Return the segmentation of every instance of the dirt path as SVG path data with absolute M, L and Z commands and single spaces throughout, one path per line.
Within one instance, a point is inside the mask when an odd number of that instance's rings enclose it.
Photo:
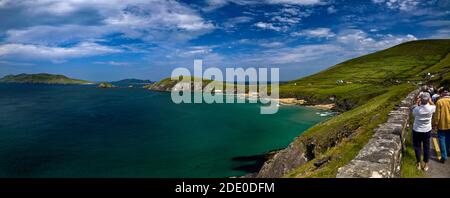
M 435 145 L 432 140 L 431 143 L 431 147 L 432 149 L 430 155 L 431 155 L 430 164 L 430 168 L 428 172 L 427 170 L 426 177 L 433 178 L 450 178 L 450 163 L 449 159 L 445 164 L 440 163 L 436 154 Z

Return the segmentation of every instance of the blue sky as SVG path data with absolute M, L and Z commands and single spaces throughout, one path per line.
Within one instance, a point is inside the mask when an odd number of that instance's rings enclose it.
M 193 59 L 204 59 L 204 67 L 280 67 L 280 80 L 289 80 L 317 72 L 347 59 L 393 46 L 411 40 L 433 38 L 450 38 L 450 0 L 197 0 L 122 0 L 118 1 L 110 0 L 93 1 L 89 0 L 44 0 L 38 1 L 16 0 L 0 0 L 0 76 L 10 74 L 47 72 L 67 75 L 71 77 L 97 81 L 136 78 L 155 80 L 170 76 L 171 71 L 177 67 L 193 67 Z

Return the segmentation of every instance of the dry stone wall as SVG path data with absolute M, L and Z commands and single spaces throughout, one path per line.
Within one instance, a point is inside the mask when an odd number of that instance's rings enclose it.
M 387 122 L 379 125 L 374 131 L 374 135 L 364 147 L 352 161 L 346 165 L 338 169 L 337 178 L 391 178 L 398 177 L 400 174 L 402 155 L 410 117 L 410 109 L 413 104 L 418 93 L 418 89 L 410 93 L 405 99 L 400 102 L 402 103 L 389 113 Z

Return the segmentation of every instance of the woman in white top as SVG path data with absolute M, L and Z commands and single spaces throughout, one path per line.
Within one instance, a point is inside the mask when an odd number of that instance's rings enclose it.
M 436 109 L 435 105 L 433 103 L 429 94 L 421 94 L 417 101 L 417 105 L 413 109 L 414 121 L 412 135 L 413 141 L 413 145 L 416 157 L 417 163 L 417 168 L 422 169 L 426 171 L 430 168 L 428 166 L 430 147 L 430 141 L 432 126 L 432 117 Z M 421 159 L 422 151 L 423 153 L 423 164 Z

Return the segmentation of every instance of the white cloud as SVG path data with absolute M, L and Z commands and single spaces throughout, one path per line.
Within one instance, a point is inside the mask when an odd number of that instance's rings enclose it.
M 283 29 L 283 27 L 277 27 L 275 26 L 271 23 L 261 22 L 257 22 L 259 23 L 253 24 L 257 27 L 263 29 L 267 29 L 277 31 L 282 31 Z
M 418 0 L 372 0 L 373 3 L 378 4 L 383 4 L 389 8 L 392 9 L 397 9 L 403 11 L 409 11 L 414 9 L 419 5 L 420 1 Z
M 320 0 L 267 0 L 268 3 L 273 4 L 283 4 L 300 5 L 316 5 L 327 4 L 324 1 Z
M 332 53 L 343 49 L 338 46 L 327 44 L 323 45 L 302 45 L 294 47 L 281 49 L 271 52 L 271 56 L 267 56 L 268 62 L 271 62 L 273 64 L 299 63 L 304 62 L 316 60 L 320 59 Z
M 97 64 L 107 65 L 120 66 L 126 66 L 130 64 L 131 63 L 125 62 L 109 61 L 103 62 L 105 61 L 97 61 L 92 63 Z
M 446 27 L 450 27 L 450 20 L 427 20 L 429 21 L 424 21 L 418 24 L 428 27 L 442 27 L 440 26 Z
M 224 61 L 226 61 L 225 57 L 220 54 L 214 52 L 214 48 L 219 47 L 214 45 L 207 45 L 203 46 L 192 46 L 184 48 L 171 49 L 163 52 L 164 56 L 160 56 L 159 54 L 154 54 L 150 53 L 145 55 L 144 60 L 148 60 L 157 65 L 161 65 L 166 67 L 169 66 L 181 66 L 185 67 L 190 65 L 185 65 L 191 63 L 195 59 L 201 59 L 209 65 L 214 65 L 218 66 L 223 65 Z
M 284 31 L 286 30 L 290 27 L 292 27 L 301 22 L 303 18 L 305 18 L 311 16 L 313 12 L 312 9 L 301 9 L 297 7 L 284 7 L 274 12 L 269 12 L 265 13 L 266 18 L 267 17 L 271 17 L 270 20 L 274 26 L 282 27 L 283 32 Z
M 345 30 L 339 33 L 336 40 L 347 49 L 350 51 L 354 51 L 358 54 L 364 54 L 375 51 L 385 49 L 404 42 L 415 40 L 418 40 L 415 36 L 410 34 L 404 35 L 395 36 L 390 34 L 384 35 L 379 34 L 377 37 L 373 37 L 361 30 L 355 29 L 351 29 L 349 30 Z
M 109 27 L 88 26 L 76 25 L 66 25 L 56 26 L 40 25 L 38 26 L 33 26 L 28 28 L 17 30 L 8 30 L 6 33 L 6 41 L 12 43 L 42 44 L 45 45 L 55 45 L 63 43 L 72 42 L 77 42 L 83 40 L 99 38 L 104 35 L 114 31 Z
M 172 49 L 181 46 L 188 41 L 213 30 L 215 26 L 209 21 L 205 20 L 196 10 L 174 0 L 101 0 L 97 1 L 83 0 L 67 0 L 63 1 L 53 0 L 29 1 L 13 1 L 1 0 L 0 6 L 1 10 L 20 10 L 20 14 L 15 17 L 26 21 L 30 18 L 40 19 L 36 22 L 24 27 L 19 25 L 13 29 L 7 29 L 4 33 L 4 44 L 0 44 L 0 57 L 17 55 L 17 58 L 27 58 L 49 60 L 55 62 L 62 62 L 72 58 L 92 56 L 126 51 L 135 52 L 143 52 L 138 49 L 129 49 L 125 47 L 115 48 L 101 45 L 102 41 L 106 36 L 113 35 L 124 38 L 144 40 L 144 44 L 157 46 L 161 48 Z M 39 20 L 50 20 L 57 20 L 57 23 L 46 23 Z M 89 23 L 84 21 L 85 15 L 89 15 Z
M 209 11 L 211 11 L 222 7 L 228 4 L 229 2 L 229 0 L 206 0 L 206 2 L 207 6 L 202 10 Z
M 332 29 L 326 28 L 317 28 L 315 29 L 307 29 L 299 32 L 295 32 L 291 34 L 294 36 L 303 36 L 309 38 L 329 38 L 334 37 L 337 35 L 330 30 Z
M 450 37 L 450 28 L 443 28 L 445 29 L 440 29 L 438 30 L 430 36 L 430 38 L 437 39 L 449 39 Z
M 213 52 L 213 48 L 216 46 L 191 46 L 186 50 L 180 51 L 178 54 L 178 56 L 186 57 L 190 57 L 200 55 L 205 55 L 210 53 Z
M 253 18 L 246 16 L 239 16 L 241 17 L 236 17 L 228 19 L 227 21 L 222 24 L 222 25 L 226 30 L 230 30 L 234 29 L 240 24 L 242 24 L 250 22 L 254 19 Z
M 144 5 L 126 5 L 125 9 L 114 16 L 109 17 L 105 20 L 106 24 L 137 29 L 170 29 L 177 29 L 191 31 L 196 31 L 206 29 L 212 29 L 214 26 L 210 23 L 205 21 L 200 15 L 196 14 L 193 10 L 174 1 L 159 1 Z
M 2 65 L 6 65 L 21 66 L 35 66 L 35 64 L 33 63 L 24 62 L 20 62 L 10 61 L 0 60 L 0 64 Z M 0 2 L 1 3 L 1 0 Z M 1 7 L 1 4 L 0 5 Z
M 284 13 L 292 15 L 297 15 L 301 14 L 301 12 L 298 8 L 292 7 L 285 7 L 281 9 L 281 13 Z
M 52 25 L 40 25 L 17 29 L 11 29 L 7 31 L 7 36 L 6 40 L 10 42 L 19 42 L 23 41 L 43 44 L 45 41 L 49 44 L 78 40 L 82 40 L 85 38 L 98 38 L 105 35 L 112 34 L 121 34 L 131 38 L 137 38 L 158 43 L 164 43 L 171 39 L 180 42 L 192 39 L 209 32 L 215 28 L 211 22 L 205 20 L 194 10 L 185 5 L 173 0 L 130 0 L 126 1 L 116 0 L 102 0 L 98 1 L 80 0 L 68 0 L 64 1 L 52 0 L 44 0 L 42 1 L 6 1 L 6 3 L 2 3 L 2 9 L 11 9 L 22 8 L 22 12 L 26 13 L 23 20 L 28 20 L 28 18 L 47 19 L 57 19 L 68 24 L 63 23 Z M 73 23 L 76 17 L 83 18 L 79 15 L 73 16 L 77 12 L 91 12 L 92 18 L 96 22 L 91 21 L 91 25 Z M 77 31 L 77 35 L 72 33 Z
M 30 59 L 37 59 L 50 60 L 54 62 L 62 62 L 66 60 L 64 59 L 71 58 L 86 57 L 91 56 L 107 54 L 123 52 L 121 51 L 123 50 L 88 42 L 83 42 L 71 47 L 51 47 L 42 45 L 22 44 L 4 44 L 0 45 L 0 57 L 9 57 L 14 56 L 22 58 Z
M 333 14 L 337 12 L 337 9 L 333 6 L 331 6 L 327 8 L 327 11 L 329 14 Z
M 241 64 L 264 65 L 283 65 L 294 64 L 307 65 L 312 63 L 324 61 L 328 63 L 337 64 L 339 60 L 343 60 L 385 49 L 407 41 L 417 40 L 417 38 L 411 34 L 394 36 L 389 34 L 386 35 L 372 36 L 361 30 L 353 29 L 348 30 L 344 30 L 340 32 L 323 44 L 312 44 L 292 46 L 282 43 L 275 48 L 261 49 L 254 53 L 244 54 L 236 57 L 232 60 Z M 251 44 L 256 42 L 249 40 L 243 40 L 239 43 L 246 44 Z M 320 34 L 324 36 L 327 34 Z M 262 41 L 258 43 L 261 45 Z
M 275 21 L 283 23 L 288 23 L 292 24 L 299 23 L 301 20 L 301 18 L 293 17 L 288 17 L 276 16 L 271 19 L 273 21 Z
M 282 42 L 275 41 L 273 42 L 260 42 L 259 45 L 263 47 L 270 48 L 280 47 L 284 46 L 284 43 Z
M 324 0 L 207 0 L 206 3 L 207 6 L 203 9 L 206 11 L 211 11 L 220 8 L 229 4 L 232 3 L 239 5 L 246 5 L 265 4 L 288 5 L 307 6 L 324 5 L 329 4 Z

